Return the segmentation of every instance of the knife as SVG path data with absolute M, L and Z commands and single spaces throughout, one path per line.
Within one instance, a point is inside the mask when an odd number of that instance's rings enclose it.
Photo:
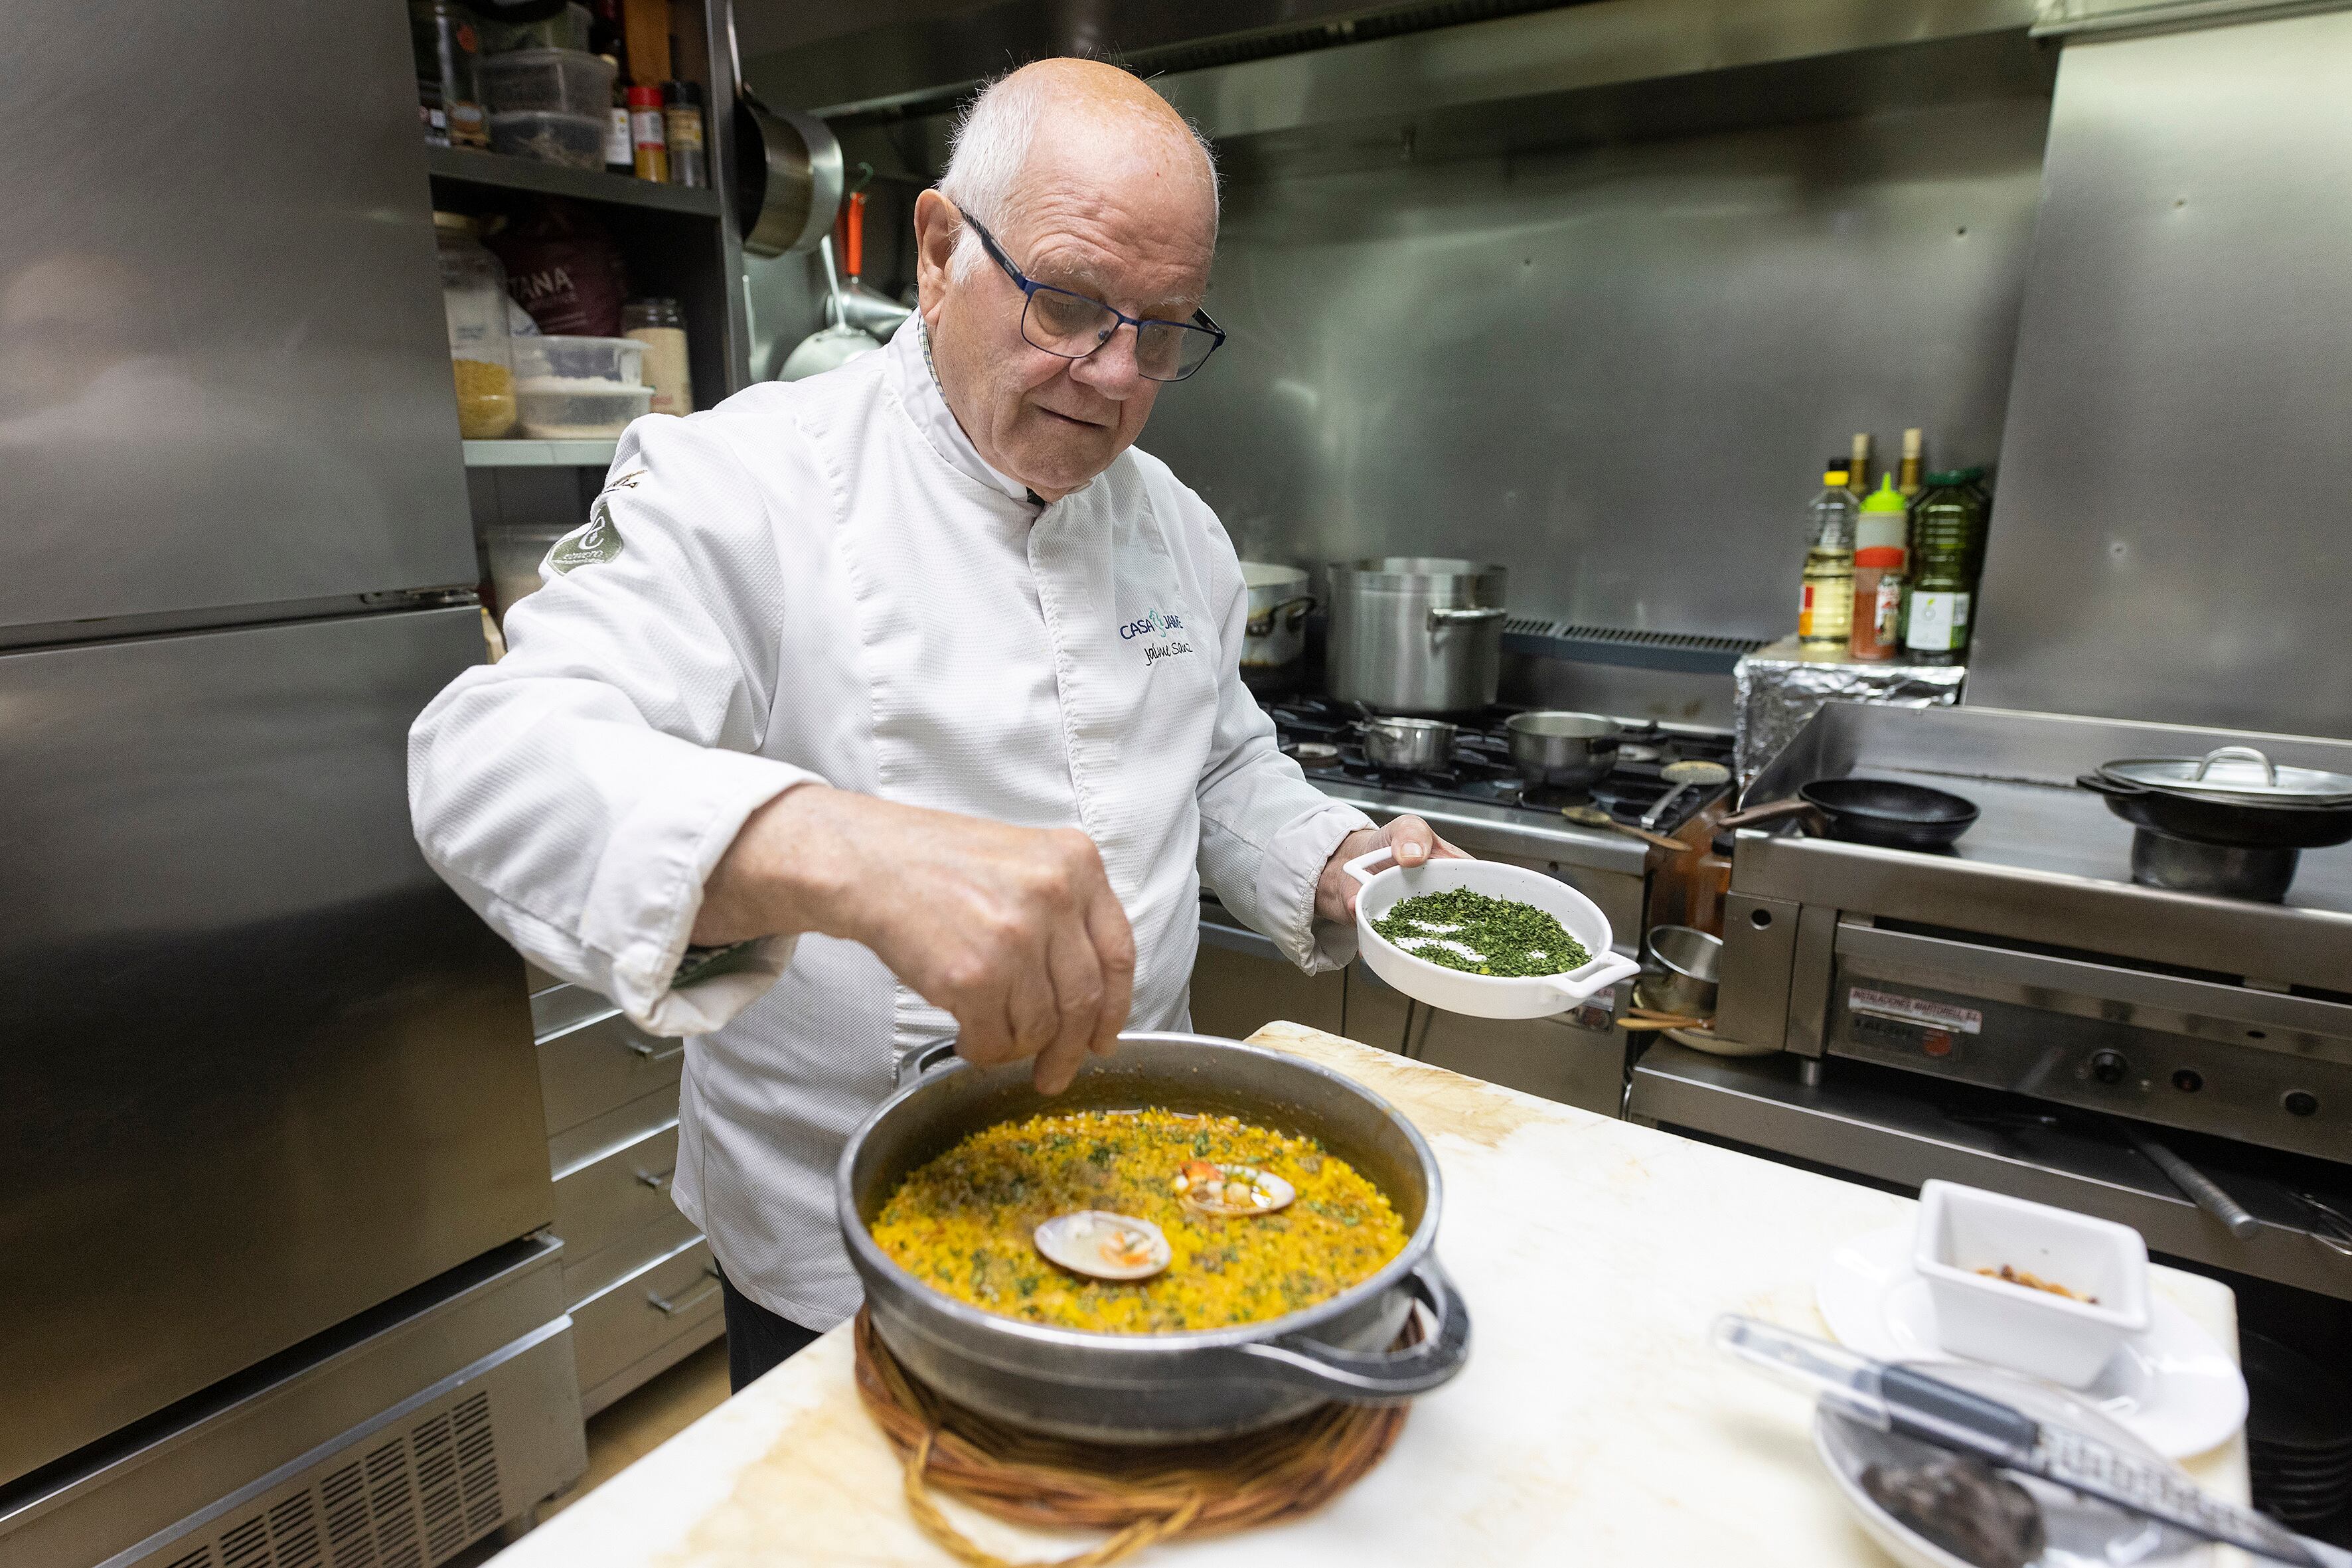
M 1881 1431 L 1893 1432 L 1953 1452 L 1975 1456 L 1999 1468 L 2037 1478 L 2182 1531 L 2298 1568 L 2352 1568 L 2352 1552 L 2290 1531 L 2257 1512 L 2211 1496 L 2163 1466 L 2146 1462 L 2078 1431 L 2034 1419 L 2013 1407 L 1908 1367 L 1891 1364 L 1736 1313 L 1717 1319 L 1710 1336 L 1717 1346 L 1820 1398 L 1830 1408 Z

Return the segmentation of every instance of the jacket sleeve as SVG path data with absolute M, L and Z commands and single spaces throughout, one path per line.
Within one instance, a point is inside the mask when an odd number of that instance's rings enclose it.
M 414 830 L 428 861 L 483 918 L 541 967 L 607 995 L 641 1026 L 664 1036 L 703 1032 L 719 1026 L 769 987 L 790 959 L 792 942 L 770 939 L 689 970 L 688 985 L 674 990 L 708 876 L 752 810 L 814 773 L 757 754 L 771 710 L 785 592 L 770 509 L 712 417 L 648 416 L 630 426 L 587 523 L 559 542 L 541 568 L 542 586 L 508 613 L 506 658 L 462 674 L 425 710 L 409 734 L 409 790 Z M 830 490 L 811 455 L 804 489 L 812 509 L 828 506 Z
M 1296 964 L 1310 973 L 1344 966 L 1356 954 L 1355 927 L 1318 923 L 1314 915 L 1316 887 L 1330 856 L 1350 832 L 1374 826 L 1362 811 L 1328 797 L 1307 781 L 1297 762 L 1279 752 L 1274 725 L 1240 679 L 1238 655 L 1245 636 L 1247 593 L 1233 547 L 1204 503 L 1194 501 L 1205 518 L 1210 551 L 1207 577 L 1219 638 L 1217 716 L 1209 757 L 1196 789 L 1202 822 L 1199 869 L 1202 879 L 1234 914 L 1272 941 Z

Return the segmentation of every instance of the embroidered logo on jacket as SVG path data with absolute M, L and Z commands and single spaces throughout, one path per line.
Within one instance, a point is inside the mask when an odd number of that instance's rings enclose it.
M 1147 668 L 1163 658 L 1194 652 L 1191 643 L 1175 637 L 1184 629 L 1181 616 L 1151 609 L 1141 618 L 1122 625 L 1118 631 L 1122 640 L 1169 638 L 1172 640 L 1153 643 L 1143 649 Z
M 609 499 L 615 490 L 634 489 L 646 471 L 639 468 L 612 481 L 604 489 L 592 509 L 590 522 L 560 539 L 551 550 L 547 563 L 562 575 L 583 564 L 609 563 L 620 554 L 625 544 L 610 511 Z

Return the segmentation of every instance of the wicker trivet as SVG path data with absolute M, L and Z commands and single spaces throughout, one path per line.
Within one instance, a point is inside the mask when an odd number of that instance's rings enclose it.
M 1391 1448 L 1404 1423 L 1406 1407 L 1330 1405 L 1268 1430 L 1215 1442 L 1138 1449 L 1093 1445 L 1031 1434 L 949 1402 L 919 1384 L 897 1363 L 861 1308 L 854 1331 L 857 1392 L 905 1464 L 905 1497 L 917 1523 L 935 1542 L 971 1568 L 1029 1568 L 989 1553 L 963 1535 L 929 1496 L 932 1486 L 1000 1519 L 1031 1525 L 1102 1529 L 1116 1531 L 1097 1548 L 1058 1561 L 1057 1568 L 1107 1568 L 1161 1539 L 1226 1532 L 1304 1515 L 1322 1506 L 1371 1469 Z

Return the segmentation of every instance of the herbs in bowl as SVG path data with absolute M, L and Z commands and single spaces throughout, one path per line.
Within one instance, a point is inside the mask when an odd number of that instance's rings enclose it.
M 1465 973 L 1505 977 L 1524 977 L 1566 973 L 1590 963 L 1592 955 L 1549 912 L 1517 900 L 1495 898 L 1459 887 L 1403 898 L 1371 925 L 1381 937 L 1416 958 Z
M 1596 904 L 1560 879 L 1509 863 L 1448 857 L 1372 871 L 1391 855 L 1386 847 L 1347 863 L 1345 870 L 1360 883 L 1355 909 L 1360 960 L 1381 981 L 1416 1001 L 1446 1012 L 1497 1019 L 1544 1017 L 1566 1012 L 1639 972 L 1637 963 L 1617 952 L 1608 919 Z

